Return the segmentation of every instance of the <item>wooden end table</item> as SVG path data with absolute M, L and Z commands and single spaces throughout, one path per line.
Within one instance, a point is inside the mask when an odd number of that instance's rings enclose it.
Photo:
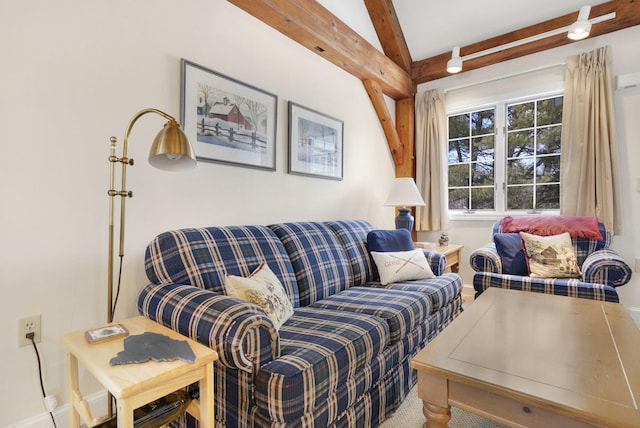
M 418 395 L 423 401 L 423 411 L 428 421 L 424 426 L 432 428 L 446 428 L 452 405 L 508 426 L 581 428 L 592 427 L 640 427 L 640 360 L 637 353 L 640 348 L 640 331 L 622 304 L 494 288 L 489 288 L 442 332 L 411 360 L 411 366 L 418 371 Z
M 117 399 L 117 427 L 122 428 L 133 428 L 133 410 L 196 382 L 200 384 L 200 399 L 190 405 L 188 411 L 200 420 L 201 426 L 214 427 L 213 402 L 213 363 L 217 358 L 217 353 L 211 349 L 149 319 L 141 316 L 120 322 L 129 330 L 130 336 L 148 332 L 159 333 L 176 340 L 187 341 L 196 356 L 195 363 L 190 363 L 181 361 L 161 362 L 150 361 L 139 364 L 110 365 L 109 360 L 123 350 L 124 338 L 93 344 L 88 344 L 82 331 L 65 334 L 61 339 L 67 350 L 70 414 L 70 427 L 80 428 L 80 415 L 91 427 L 101 420 L 92 417 L 89 406 L 79 391 L 78 361 Z
M 461 258 L 461 251 L 464 246 L 456 244 L 451 244 L 444 246 L 435 243 L 427 242 L 415 242 L 414 244 L 416 248 L 419 248 L 431 250 L 444 254 L 446 257 L 446 263 L 445 270 L 449 270 L 455 273 L 459 273 L 459 270 Z

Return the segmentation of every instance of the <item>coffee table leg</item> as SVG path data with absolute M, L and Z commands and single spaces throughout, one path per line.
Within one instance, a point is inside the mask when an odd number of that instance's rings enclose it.
M 448 428 L 448 423 L 451 417 L 450 407 L 444 407 L 438 406 L 428 402 L 423 402 L 423 413 L 427 419 L 423 427 L 426 428 Z
M 448 383 L 447 379 L 436 376 L 427 372 L 418 371 L 418 397 L 423 400 L 423 413 L 427 419 L 424 428 L 447 428 L 451 416 L 450 407 L 448 403 Z

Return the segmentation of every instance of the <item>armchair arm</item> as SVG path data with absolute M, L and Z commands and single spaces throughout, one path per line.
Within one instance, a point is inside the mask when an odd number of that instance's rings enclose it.
M 470 255 L 470 262 L 472 269 L 476 272 L 498 273 L 502 273 L 502 262 L 494 243 L 489 243 L 482 247 L 473 251 Z
M 591 253 L 585 260 L 582 266 L 582 280 L 585 282 L 603 284 L 617 287 L 625 284 L 629 282 L 631 278 L 632 272 L 631 268 L 626 263 L 615 251 L 608 249 L 603 249 Z
M 445 255 L 434 250 L 424 249 L 424 253 L 428 263 L 433 272 L 435 276 L 439 276 L 445 273 L 446 259 Z
M 219 356 L 219 362 L 228 367 L 254 373 L 263 364 L 279 357 L 280 353 L 279 336 L 272 322 L 260 308 L 237 299 L 189 285 L 171 284 L 160 285 L 150 284 L 141 290 L 138 296 L 138 310 L 143 315 L 217 351 Z

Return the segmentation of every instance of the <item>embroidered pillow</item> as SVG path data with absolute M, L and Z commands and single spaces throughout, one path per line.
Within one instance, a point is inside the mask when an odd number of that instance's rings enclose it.
M 502 273 L 523 276 L 528 276 L 529 274 L 525 253 L 521 237 L 518 233 L 499 233 L 494 235 L 494 242 L 502 263 Z
M 571 239 L 570 234 L 567 232 L 557 235 L 549 236 L 540 236 L 529 234 L 525 232 L 519 232 L 523 241 L 529 266 L 530 276 L 541 278 L 570 277 L 579 277 L 580 273 L 574 248 Z
M 263 309 L 274 324 L 277 330 L 294 312 L 293 307 L 286 294 L 284 288 L 279 280 L 267 265 L 263 263 L 248 277 L 244 277 L 229 275 L 226 276 L 224 286 L 226 295 L 240 299 L 255 304 Z
M 380 281 L 382 285 L 403 281 L 433 278 L 435 276 L 432 271 L 422 249 L 416 249 L 411 251 L 393 252 L 370 252 L 373 258 L 380 275 Z

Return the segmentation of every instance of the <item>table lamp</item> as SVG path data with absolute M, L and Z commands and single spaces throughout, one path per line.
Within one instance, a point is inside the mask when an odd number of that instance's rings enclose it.
M 406 207 L 417 206 L 424 206 L 426 205 L 417 187 L 413 178 L 407 177 L 396 178 L 390 193 L 385 203 L 385 206 L 399 206 L 399 212 L 395 219 L 396 229 L 405 228 L 411 232 L 414 224 L 414 218 L 410 213 L 410 208 Z

